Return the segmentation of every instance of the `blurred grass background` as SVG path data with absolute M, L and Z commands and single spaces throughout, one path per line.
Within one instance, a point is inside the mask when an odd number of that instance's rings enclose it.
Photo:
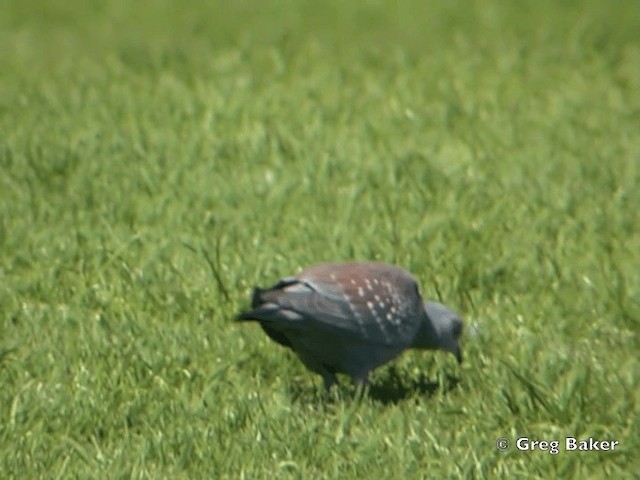
M 4 1 L 0 5 L 0 471 L 8 478 L 391 478 L 601 477 L 634 478 L 638 471 L 639 392 L 640 242 L 640 12 L 636 2 L 367 1 L 103 2 Z M 233 314 L 248 303 L 250 290 L 317 261 L 375 259 L 399 264 L 417 275 L 425 297 L 443 300 L 479 328 L 465 339 L 465 362 L 459 369 L 447 355 L 412 351 L 375 374 L 371 394 L 359 402 L 346 384 L 335 400 L 321 397 L 319 380 L 254 327 L 232 325 Z M 616 452 L 497 452 L 496 438 L 524 436 L 545 441 L 572 436 L 621 442 Z

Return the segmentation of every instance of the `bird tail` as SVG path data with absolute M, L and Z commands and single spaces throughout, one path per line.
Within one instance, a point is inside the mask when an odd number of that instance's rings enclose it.
M 261 298 L 262 294 L 265 290 L 256 287 L 253 291 L 251 305 L 252 309 L 244 312 L 240 312 L 235 318 L 236 321 L 257 321 L 260 319 L 256 311 L 261 305 L 263 303 Z
M 246 312 L 242 312 L 235 317 L 235 321 L 241 322 L 246 321 L 259 321 L 253 313 L 253 311 L 248 311 Z
M 275 314 L 279 311 L 278 304 L 278 299 L 284 289 L 289 286 L 298 283 L 298 280 L 292 277 L 288 277 L 280 280 L 278 283 L 266 289 L 255 287 L 253 291 L 251 305 L 251 310 L 238 314 L 235 319 L 237 321 L 268 321 L 279 318 Z
M 262 298 L 263 293 L 267 290 L 265 290 L 257 287 L 255 287 L 252 294 L 252 300 L 251 305 L 253 309 L 258 308 L 262 303 L 263 305 L 264 301 Z
M 295 282 L 285 278 L 271 288 L 265 289 L 255 288 L 252 295 L 251 310 L 239 313 L 234 319 L 239 322 L 250 321 L 258 321 L 265 333 L 273 340 L 279 344 L 292 349 L 291 343 L 286 335 L 273 326 L 273 323 L 277 323 L 289 320 L 299 320 L 303 317 L 294 312 L 280 309 L 277 303 L 272 303 L 277 297 L 279 290 Z

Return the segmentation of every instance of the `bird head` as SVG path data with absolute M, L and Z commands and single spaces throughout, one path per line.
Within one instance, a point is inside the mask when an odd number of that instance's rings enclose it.
M 424 320 L 414 342 L 414 347 L 430 349 L 440 349 L 452 353 L 456 358 L 459 364 L 462 362 L 462 353 L 460 343 L 460 339 L 463 328 L 463 321 L 458 315 L 447 307 L 437 302 L 425 302 L 424 306 L 425 314 Z

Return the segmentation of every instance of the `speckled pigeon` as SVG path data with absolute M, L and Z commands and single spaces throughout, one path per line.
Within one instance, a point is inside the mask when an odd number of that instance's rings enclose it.
M 366 385 L 370 371 L 394 358 L 407 348 L 440 349 L 453 353 L 460 363 L 462 358 L 459 340 L 462 330 L 462 319 L 444 305 L 434 302 L 423 302 L 415 279 L 405 270 L 388 264 L 373 262 L 352 262 L 348 263 L 323 263 L 309 267 L 296 276 L 284 278 L 268 289 L 255 288 L 252 301 L 252 309 L 237 315 L 237 321 L 258 321 L 265 332 L 272 340 L 293 350 L 307 368 L 323 376 L 325 388 L 329 389 L 336 381 L 335 373 L 346 373 L 357 383 Z

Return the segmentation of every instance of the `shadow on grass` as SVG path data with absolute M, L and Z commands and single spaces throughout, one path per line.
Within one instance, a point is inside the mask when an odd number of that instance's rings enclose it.
M 417 377 L 409 379 L 403 378 L 394 368 L 384 378 L 379 381 L 372 383 L 369 388 L 369 394 L 370 398 L 383 404 L 397 404 L 410 398 L 421 397 L 430 397 L 436 393 L 441 392 L 446 394 L 456 388 L 460 382 L 460 378 L 449 375 L 438 381 L 421 374 Z
M 362 395 L 384 405 L 397 404 L 412 398 L 429 397 L 439 392 L 446 394 L 458 387 L 461 379 L 452 375 L 448 375 L 440 379 L 429 378 L 424 374 L 408 378 L 394 367 L 389 367 L 383 377 L 374 379 L 363 392 L 349 381 L 346 377 L 342 377 L 340 383 L 332 388 L 331 392 L 325 392 L 323 388 L 303 381 L 291 383 L 289 390 L 294 402 L 307 403 L 315 403 L 319 401 L 326 403 L 332 403 L 342 400 L 356 400 Z

